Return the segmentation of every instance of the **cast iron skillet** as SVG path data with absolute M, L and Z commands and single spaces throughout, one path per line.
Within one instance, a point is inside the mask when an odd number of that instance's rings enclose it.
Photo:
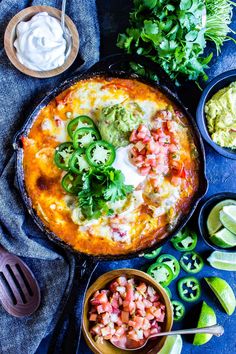
M 83 264 L 87 274 L 91 274 L 95 268 L 95 264 L 100 260 L 109 260 L 128 259 L 139 256 L 145 252 L 150 252 L 154 249 L 160 246 L 168 240 L 180 230 L 187 222 L 192 215 L 201 199 L 205 194 L 207 190 L 207 181 L 205 171 L 205 155 L 204 148 L 200 134 L 193 118 L 190 114 L 177 95 L 174 84 L 170 81 L 166 75 L 157 65 L 146 59 L 124 55 L 112 55 L 99 62 L 86 72 L 81 74 L 76 74 L 69 78 L 58 87 L 54 89 L 46 95 L 29 116 L 21 129 L 15 137 L 13 146 L 16 152 L 16 174 L 19 187 L 23 200 L 28 210 L 34 221 L 45 234 L 53 241 L 65 249 L 71 251 L 78 256 L 78 260 Z M 23 163 L 23 150 L 21 140 L 21 136 L 27 136 L 40 110 L 59 94 L 66 89 L 80 80 L 86 79 L 96 76 L 127 78 L 135 78 L 161 91 L 174 103 L 178 106 L 185 115 L 193 128 L 194 139 L 198 150 L 200 163 L 199 176 L 200 181 L 199 185 L 199 189 L 196 194 L 187 214 L 183 216 L 178 224 L 166 238 L 146 249 L 137 252 L 133 252 L 125 255 L 111 256 L 107 255 L 95 256 L 85 254 L 75 250 L 70 246 L 64 242 L 45 226 L 32 207 L 31 201 L 26 191 L 24 178 Z M 154 71 L 157 75 L 159 80 L 155 82 L 151 80 L 142 78 L 130 71 L 128 63 L 131 59 L 139 62 L 147 68 Z

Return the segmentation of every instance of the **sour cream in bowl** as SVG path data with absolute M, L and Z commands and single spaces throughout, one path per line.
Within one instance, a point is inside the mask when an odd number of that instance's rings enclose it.
M 46 12 L 40 12 L 32 17 L 29 21 L 21 21 L 16 28 L 16 39 L 13 46 L 16 48 L 16 54 L 18 59 L 23 65 L 32 70 L 43 71 L 51 70 L 64 64 L 66 57 L 66 41 L 63 35 L 63 31 L 60 22 L 55 17 L 51 16 Z
M 4 47 L 7 55 L 12 64 L 19 70 L 25 74 L 35 77 L 46 78 L 55 76 L 63 72 L 70 67 L 76 58 L 79 47 L 79 37 L 77 29 L 75 25 L 69 17 L 65 15 L 65 24 L 66 36 L 63 32 L 61 25 L 61 11 L 55 8 L 47 6 L 31 6 L 21 11 L 12 18 L 6 29 L 4 37 Z

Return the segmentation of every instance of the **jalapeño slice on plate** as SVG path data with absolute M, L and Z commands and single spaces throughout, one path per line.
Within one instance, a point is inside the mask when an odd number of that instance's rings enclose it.
M 91 118 L 85 115 L 81 115 L 71 120 L 67 127 L 68 135 L 69 135 L 71 139 L 73 139 L 73 135 L 76 130 L 82 128 L 86 127 L 87 128 L 92 128 L 96 129 L 96 125 L 95 124 Z
M 92 167 L 109 166 L 114 162 L 116 155 L 115 149 L 112 145 L 105 141 L 101 140 L 100 141 L 96 141 L 88 146 L 86 150 L 86 157 L 88 162 Z
M 181 278 L 178 282 L 178 292 L 181 299 L 187 302 L 192 302 L 196 301 L 200 298 L 201 292 L 201 287 L 199 282 L 195 277 L 189 276 L 191 277 L 187 277 Z
M 70 170 L 75 173 L 78 174 L 82 173 L 83 171 L 87 171 L 90 167 L 86 158 L 85 151 L 85 150 L 80 148 L 74 152 L 71 157 L 69 164 Z
M 182 304 L 183 303 L 177 300 L 172 300 L 171 302 L 173 309 L 173 317 L 174 321 L 179 321 L 184 317 L 185 311 L 185 306 Z
M 167 265 L 163 263 L 154 263 L 148 268 L 147 273 L 159 283 L 164 287 L 166 287 L 170 284 L 173 279 L 173 273 L 170 267 Z
M 57 146 L 55 150 L 54 159 L 55 164 L 61 169 L 66 170 L 66 171 L 69 170 L 69 162 L 74 150 L 73 144 L 70 142 L 66 142 Z
M 83 182 L 82 179 L 82 175 L 78 175 L 68 172 L 63 178 L 61 182 L 62 186 L 67 193 L 74 194 L 74 195 L 78 194 L 78 193 L 82 187 Z
M 204 265 L 204 262 L 201 256 L 195 252 L 191 251 L 193 252 L 188 252 L 184 253 L 180 259 L 180 264 L 183 269 L 188 273 L 192 273 L 194 274 L 200 272 Z
M 197 235 L 195 232 L 191 231 L 187 228 L 185 228 L 183 232 L 177 234 L 171 241 L 175 249 L 182 252 L 187 251 L 191 251 L 196 247 L 197 243 Z M 179 238 L 178 236 L 179 234 Z
M 149 260 L 156 258 L 160 253 L 162 249 L 162 247 L 160 247 L 154 250 L 150 253 L 144 254 L 143 257 L 147 259 L 151 259 Z
M 179 274 L 180 270 L 180 266 L 178 260 L 173 256 L 169 254 L 163 254 L 158 257 L 156 262 L 161 263 L 168 265 L 171 269 L 173 273 L 173 279 L 175 279 Z
M 76 130 L 73 135 L 73 144 L 75 149 L 82 148 L 86 148 L 95 141 L 100 140 L 100 135 L 98 131 L 92 128 L 89 128 L 85 127 Z

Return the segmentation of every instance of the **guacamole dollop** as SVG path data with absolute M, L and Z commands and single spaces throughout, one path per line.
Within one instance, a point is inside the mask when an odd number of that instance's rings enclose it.
M 129 139 L 131 132 L 139 126 L 142 122 L 142 111 L 138 104 L 133 103 L 125 105 L 117 104 L 105 107 L 101 111 L 100 118 L 99 116 L 98 126 L 102 139 L 107 141 L 112 144 L 116 147 L 127 146 L 129 143 Z
M 232 82 L 230 85 L 220 90 L 206 103 L 205 108 L 206 117 L 207 121 L 207 125 L 213 141 L 217 144 L 223 147 L 228 147 L 236 150 L 236 82 Z

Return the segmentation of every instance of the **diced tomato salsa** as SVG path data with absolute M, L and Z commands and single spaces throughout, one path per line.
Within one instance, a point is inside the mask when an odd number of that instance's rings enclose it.
M 143 175 L 147 175 L 155 177 L 161 174 L 165 175 L 169 174 L 171 177 L 170 182 L 176 186 L 180 185 L 182 180 L 186 177 L 186 172 L 183 163 L 182 163 L 175 159 L 179 148 L 176 138 L 176 123 L 169 120 L 167 120 L 161 123 L 160 127 L 151 129 L 151 130 L 143 124 L 139 125 L 139 127 L 133 131 L 130 137 L 130 141 L 133 145 L 131 152 L 131 162 L 137 167 L 140 174 Z M 167 116 L 168 111 L 163 111 Z
M 128 340 L 139 341 L 149 337 L 150 335 L 161 332 L 161 325 L 164 321 L 165 317 L 165 305 L 160 301 L 160 297 L 153 287 L 143 282 L 134 281 L 134 278 L 128 278 L 122 276 L 111 282 L 107 289 L 100 290 L 95 292 L 90 302 L 89 320 L 91 324 L 90 332 L 96 341 L 110 340 L 125 348 Z

